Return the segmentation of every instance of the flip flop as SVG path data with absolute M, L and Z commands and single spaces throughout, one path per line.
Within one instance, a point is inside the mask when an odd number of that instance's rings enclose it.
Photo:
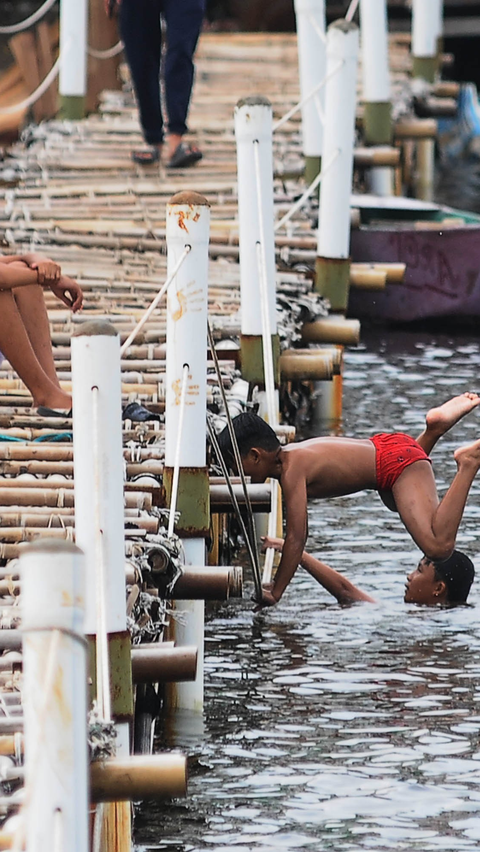
M 157 146 L 152 146 L 147 149 L 140 149 L 132 151 L 131 158 L 136 164 L 145 165 L 153 165 L 160 161 L 160 148 Z
M 125 407 L 122 412 L 122 419 L 124 420 L 128 419 L 134 422 L 159 421 L 161 420 L 160 415 L 151 412 L 142 405 L 136 402 L 132 402 Z
M 186 143 L 180 142 L 167 165 L 167 168 L 184 168 L 192 165 L 202 159 L 203 155 L 200 150 Z
M 45 406 L 38 406 L 36 412 L 39 416 L 46 417 L 68 418 L 72 418 L 72 408 L 68 411 L 55 410 Z

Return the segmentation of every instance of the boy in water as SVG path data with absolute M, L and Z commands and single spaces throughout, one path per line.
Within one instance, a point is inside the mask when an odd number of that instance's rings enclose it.
M 415 570 L 408 575 L 404 598 L 405 603 L 412 603 L 429 606 L 440 605 L 444 606 L 462 604 L 466 602 L 475 574 L 473 563 L 467 556 L 459 551 L 455 550 L 447 560 L 434 562 L 423 556 Z M 369 602 L 374 603 L 375 599 L 357 587 L 339 572 L 304 551 L 299 564 L 342 605 L 358 602 Z M 262 549 L 272 548 L 280 552 L 283 550 L 284 539 L 264 537 Z
M 301 560 L 307 536 L 307 497 L 335 497 L 354 493 L 368 488 L 377 490 L 387 507 L 398 512 L 406 528 L 421 551 L 434 562 L 446 560 L 454 551 L 456 536 L 471 485 L 480 467 L 480 440 L 456 450 L 454 456 L 457 466 L 457 473 L 443 499 L 439 500 L 428 454 L 442 435 L 464 416 L 480 404 L 480 397 L 474 393 L 465 393 L 428 412 L 425 429 L 416 441 L 404 433 L 378 434 L 369 439 L 330 437 L 316 438 L 281 447 L 273 429 L 255 414 L 247 413 L 238 415 L 233 422 L 244 470 L 254 483 L 260 483 L 271 477 L 280 480 L 286 509 L 286 536 L 281 558 L 273 584 L 264 587 L 261 605 L 274 606 L 280 599 Z M 220 447 L 228 465 L 234 467 L 232 447 L 226 428 L 219 437 Z

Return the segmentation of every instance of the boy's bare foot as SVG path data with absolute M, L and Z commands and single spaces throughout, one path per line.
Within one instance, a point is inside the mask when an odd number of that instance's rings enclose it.
M 69 411 L 72 407 L 72 399 L 70 395 L 58 388 L 46 397 L 38 398 L 33 401 L 33 407 L 36 408 L 43 407 L 63 411 Z
M 442 405 L 432 409 L 427 412 L 426 419 L 427 429 L 438 435 L 442 435 L 446 432 L 457 422 L 480 404 L 480 396 L 475 393 L 467 392 L 451 399 Z
M 454 458 L 457 464 L 458 468 L 469 468 L 476 471 L 480 470 L 480 440 L 478 440 L 471 444 L 460 447 L 454 453 Z

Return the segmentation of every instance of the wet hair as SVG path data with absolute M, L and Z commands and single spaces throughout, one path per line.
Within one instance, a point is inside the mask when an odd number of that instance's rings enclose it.
M 251 412 L 246 412 L 238 415 L 232 420 L 233 426 L 241 457 L 245 457 L 253 447 L 269 451 L 276 451 L 280 445 L 279 441 L 273 429 L 259 416 Z M 235 468 L 234 455 L 228 427 L 227 425 L 218 437 L 219 446 L 228 468 Z
M 445 560 L 433 562 L 435 570 L 435 580 L 444 582 L 447 589 L 448 602 L 452 604 L 465 603 L 467 599 L 475 574 L 474 566 L 470 558 L 460 551 L 454 550 L 450 557 Z

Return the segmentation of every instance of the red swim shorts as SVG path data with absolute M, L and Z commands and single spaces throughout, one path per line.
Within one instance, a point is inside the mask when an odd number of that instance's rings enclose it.
M 370 438 L 376 449 L 376 477 L 378 490 L 391 490 L 396 481 L 405 468 L 416 461 L 423 460 L 431 461 L 428 456 L 416 441 L 408 435 L 401 433 L 379 433 Z

